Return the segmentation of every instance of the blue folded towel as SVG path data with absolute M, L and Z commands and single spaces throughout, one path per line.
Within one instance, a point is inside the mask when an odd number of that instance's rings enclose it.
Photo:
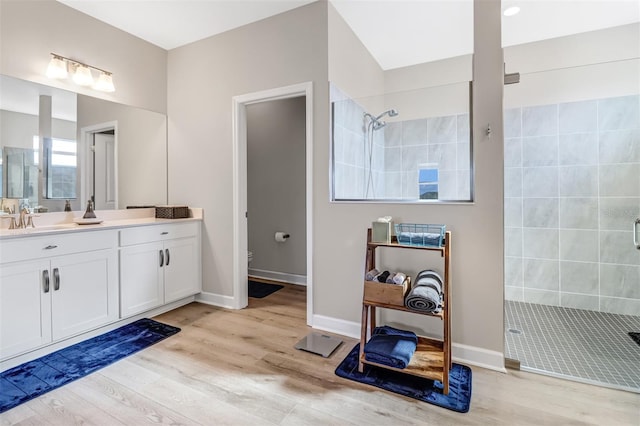
M 386 326 L 375 328 L 371 339 L 364 345 L 365 360 L 401 369 L 406 367 L 409 363 L 416 349 L 418 340 L 415 333 Z
M 396 235 L 399 244 L 419 245 L 432 246 L 440 246 L 442 242 L 442 236 L 440 233 L 412 232 L 401 232 Z

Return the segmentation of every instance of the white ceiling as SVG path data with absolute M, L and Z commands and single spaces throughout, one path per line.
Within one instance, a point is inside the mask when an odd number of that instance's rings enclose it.
M 380 65 L 385 70 L 471 53 L 473 48 L 473 0 L 330 0 Z M 307 4 L 314 0 L 57 0 L 69 6 L 168 50 Z M 504 8 L 513 4 L 521 7 L 519 15 L 503 19 L 503 45 L 508 46 L 631 23 L 640 21 L 640 0 L 503 0 Z

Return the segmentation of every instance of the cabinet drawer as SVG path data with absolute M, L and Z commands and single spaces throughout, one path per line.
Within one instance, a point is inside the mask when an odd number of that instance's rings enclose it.
M 30 237 L 26 237 L 9 241 L 3 241 L 0 245 L 0 263 L 12 262 L 79 253 L 113 248 L 117 248 L 117 232 L 113 230 L 106 231 L 99 231 L 81 232 L 70 234 L 57 234 L 46 236 Z
M 157 225 L 136 227 L 124 229 L 120 231 L 120 246 L 126 246 L 140 244 L 157 241 L 196 236 L 198 232 L 199 222 L 184 222 L 186 223 L 169 224 L 171 223 Z

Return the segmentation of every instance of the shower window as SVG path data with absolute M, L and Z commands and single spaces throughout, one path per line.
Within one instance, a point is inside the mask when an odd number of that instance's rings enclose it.
M 459 83 L 370 97 L 353 99 L 332 84 L 332 201 L 425 202 L 452 201 L 472 201 L 472 175 L 469 100 L 470 86 L 468 82 Z

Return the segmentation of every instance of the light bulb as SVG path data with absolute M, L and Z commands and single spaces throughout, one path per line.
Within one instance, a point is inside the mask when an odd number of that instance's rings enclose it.
M 58 79 L 62 79 L 67 77 L 67 67 L 65 61 L 61 58 L 53 55 L 48 66 L 46 74 L 48 78 Z
M 77 67 L 73 76 L 73 81 L 77 84 L 83 86 L 89 86 L 93 84 L 93 78 L 90 69 L 86 66 L 79 64 Z
M 99 77 L 93 88 L 100 91 L 107 92 L 114 92 L 115 90 L 111 74 L 106 72 L 102 72 Z

